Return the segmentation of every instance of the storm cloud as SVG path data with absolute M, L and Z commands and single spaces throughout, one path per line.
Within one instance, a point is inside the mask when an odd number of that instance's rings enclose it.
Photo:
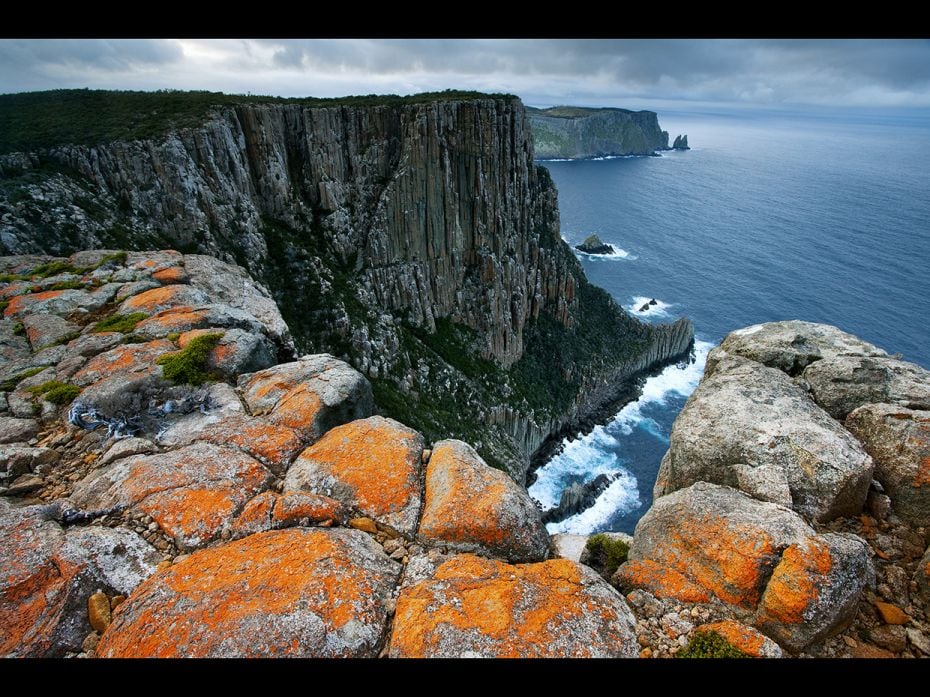
M 405 93 L 450 88 L 516 93 L 529 104 L 546 105 L 561 103 L 642 107 L 662 100 L 777 105 L 878 106 L 930 106 L 930 40 L 474 40 L 457 39 L 195 40 L 93 40 L 0 40 L 0 92 L 76 87 L 132 89 L 202 89 L 287 96 L 332 96 L 374 93 Z

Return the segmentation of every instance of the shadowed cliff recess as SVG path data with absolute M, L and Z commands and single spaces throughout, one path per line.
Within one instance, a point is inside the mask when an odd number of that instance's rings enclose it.
M 533 135 L 524 105 L 514 96 L 451 92 L 405 97 L 357 97 L 334 100 L 298 100 L 173 92 L 161 94 L 60 91 L 0 97 L 0 144 L 0 254 L 66 254 L 84 248 L 172 249 L 208 254 L 240 265 L 268 286 L 292 332 L 299 353 L 326 352 L 344 358 L 371 379 L 378 408 L 432 438 L 455 436 L 472 443 L 485 459 L 523 483 L 532 455 L 551 434 L 635 390 L 633 375 L 687 354 L 694 336 L 690 321 L 651 327 L 627 315 L 604 291 L 589 284 L 571 249 L 560 239 L 557 194 L 547 171 L 534 165 Z M 125 124 L 84 137 L 62 121 L 86 119 L 91 112 L 97 124 Z M 46 115 L 31 127 L 22 117 L 26 113 Z

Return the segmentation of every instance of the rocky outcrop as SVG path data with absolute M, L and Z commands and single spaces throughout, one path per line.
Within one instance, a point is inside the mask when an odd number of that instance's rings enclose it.
M 592 234 L 585 239 L 581 244 L 575 246 L 576 249 L 587 254 L 604 255 L 615 254 L 615 249 L 610 245 L 602 242 L 596 234 Z
M 33 152 L 0 155 L 0 227 L 0 252 L 64 254 L 85 247 L 173 248 L 204 253 L 245 267 L 260 285 L 241 271 L 216 273 L 209 258 L 190 254 L 182 266 L 168 252 L 152 260 L 152 277 L 138 281 L 131 295 L 166 296 L 168 288 L 185 289 L 166 309 L 145 301 L 147 317 L 136 333 L 150 339 L 214 326 L 254 333 L 246 317 L 259 321 L 276 347 L 288 345 L 284 324 L 260 286 L 270 287 L 302 353 L 331 353 L 374 380 L 380 410 L 435 439 L 453 436 L 470 441 L 486 459 L 522 483 L 533 453 L 550 435 L 604 405 L 636 371 L 681 356 L 691 341 L 667 343 L 668 330 L 643 324 L 627 316 L 606 294 L 588 285 L 577 258 L 559 236 L 556 191 L 545 169 L 536 167 L 530 121 L 519 99 L 509 97 L 459 98 L 436 96 L 430 99 L 384 100 L 384 104 L 251 103 L 205 111 L 200 126 L 166 131 L 151 140 L 119 141 L 88 146 L 63 144 Z M 606 111 L 630 121 L 628 148 L 652 150 L 664 141 L 653 114 Z M 69 289 L 14 298 L 9 306 L 89 306 L 83 290 Z M 524 376 L 545 367 L 542 384 L 555 386 L 562 397 L 555 403 Z M 223 307 L 201 304 L 192 289 L 225 297 Z M 250 349 L 251 360 L 266 360 L 267 344 Z M 91 294 L 102 304 L 110 291 L 104 286 Z
M 622 597 L 590 569 L 568 560 L 553 560 L 535 564 L 512 565 L 471 555 L 458 555 L 441 564 L 431 576 L 403 589 L 398 597 L 389 655 L 396 658 L 462 657 L 602 657 L 634 657 L 639 653 L 634 632 L 634 618 Z
M 543 159 L 579 159 L 608 156 L 629 155 L 654 155 L 657 150 L 668 150 L 668 133 L 660 129 L 656 112 L 631 110 L 613 108 L 554 107 L 547 109 L 527 108 L 532 126 L 536 157 Z
M 738 356 L 715 357 L 712 371 L 704 377 L 676 420 L 671 433 L 669 450 L 662 463 L 656 486 L 657 496 L 703 481 L 734 486 L 742 484 L 748 491 L 767 500 L 784 501 L 784 486 L 790 493 L 792 507 L 812 519 L 823 520 L 857 513 L 862 509 L 872 477 L 873 461 L 853 436 L 820 408 L 782 372 Z
M 678 135 L 674 141 L 671 149 L 676 150 L 683 151 L 690 150 L 688 143 L 688 137 L 685 133 L 685 135 Z

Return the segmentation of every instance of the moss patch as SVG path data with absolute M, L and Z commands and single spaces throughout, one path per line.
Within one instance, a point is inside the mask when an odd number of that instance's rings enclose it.
M 713 631 L 697 632 L 685 648 L 676 654 L 676 658 L 749 658 L 749 655 L 733 646 L 717 632 Z
M 629 550 L 628 544 L 621 540 L 614 540 L 604 534 L 597 534 L 590 537 L 585 545 L 590 557 L 589 565 L 599 569 L 604 569 L 607 576 L 611 576 L 617 571 L 618 567 L 626 561 Z
M 126 334 L 131 332 L 135 329 L 136 325 L 148 316 L 145 312 L 135 312 L 124 315 L 115 315 L 107 318 L 96 323 L 92 331 L 95 333 L 106 332 L 120 332 Z
M 6 392 L 14 390 L 20 382 L 41 372 L 46 369 L 46 366 L 37 366 L 39 367 L 30 368 L 12 377 L 6 379 L 0 382 L 0 391 Z
M 25 328 L 22 322 L 18 322 L 13 325 L 12 329 L 12 333 L 17 336 L 24 336 L 26 333 Z
M 217 378 L 206 371 L 206 362 L 210 353 L 222 337 L 223 333 L 212 333 L 199 336 L 191 340 L 183 350 L 159 357 L 155 362 L 163 367 L 163 374 L 165 378 L 179 384 L 184 383 L 195 385 L 200 385 Z
M 57 405 L 63 405 L 71 402 L 81 393 L 81 388 L 75 385 L 60 382 L 56 380 L 51 380 L 30 388 L 27 390 L 31 393 L 41 397 L 44 400 Z
M 37 351 L 56 346 L 66 344 L 80 336 L 81 332 L 79 331 L 73 331 L 53 341 L 39 347 L 35 350 Z

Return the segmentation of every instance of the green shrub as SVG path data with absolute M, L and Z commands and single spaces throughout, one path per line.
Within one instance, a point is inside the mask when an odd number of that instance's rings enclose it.
M 181 335 L 181 332 L 174 331 L 176 332 L 171 332 L 166 335 L 166 339 L 172 342 L 177 342 Z
M 6 310 L 8 306 L 10 301 L 6 300 L 2 300 L 4 301 L 0 301 L 0 313 L 1 313 Z
M 163 374 L 165 378 L 176 383 L 187 383 L 193 385 L 200 385 L 216 378 L 206 371 L 206 362 L 210 353 L 222 337 L 223 333 L 212 333 L 199 336 L 191 340 L 185 348 L 180 351 L 161 356 L 155 362 L 163 367 Z
M 80 281 L 74 280 L 69 280 L 56 283 L 49 287 L 48 290 L 58 291 L 58 290 L 81 289 L 85 288 L 86 284 Z
M 138 323 L 149 316 L 145 313 L 141 312 L 135 312 L 124 315 L 113 315 L 96 323 L 92 331 L 95 333 L 106 332 L 119 332 L 127 334 L 133 331 Z
M 614 540 L 604 534 L 597 534 L 590 537 L 585 545 L 590 555 L 590 565 L 599 569 L 605 569 L 608 576 L 612 576 L 621 564 L 626 561 L 629 550 L 628 544 L 621 540 Z
M 16 322 L 12 328 L 12 333 L 17 336 L 24 336 L 26 332 L 25 333 L 25 328 L 22 322 Z
M 28 275 L 28 277 L 37 277 L 46 278 L 65 273 L 74 273 L 78 274 L 83 273 L 87 270 L 82 268 L 77 268 L 68 262 L 58 261 L 51 261 L 34 268 Z
M 38 366 L 36 367 L 30 368 L 12 377 L 6 379 L 0 382 L 0 391 L 6 392 L 14 390 L 19 383 L 27 378 L 35 375 L 45 370 L 46 366 Z
M 130 333 L 125 336 L 122 341 L 123 344 L 133 344 L 146 343 L 150 340 L 143 336 L 134 333 Z
M 65 344 L 79 337 L 81 333 L 80 331 L 73 331 L 53 341 L 39 347 L 35 350 L 41 350 L 47 348 Z
M 44 400 L 57 405 L 63 405 L 72 402 L 78 395 L 81 391 L 80 387 L 55 380 L 51 380 L 30 388 L 27 391 L 39 396 Z
M 723 637 L 715 631 L 696 632 L 687 646 L 676 654 L 676 658 L 749 658 L 749 655 L 733 646 Z

